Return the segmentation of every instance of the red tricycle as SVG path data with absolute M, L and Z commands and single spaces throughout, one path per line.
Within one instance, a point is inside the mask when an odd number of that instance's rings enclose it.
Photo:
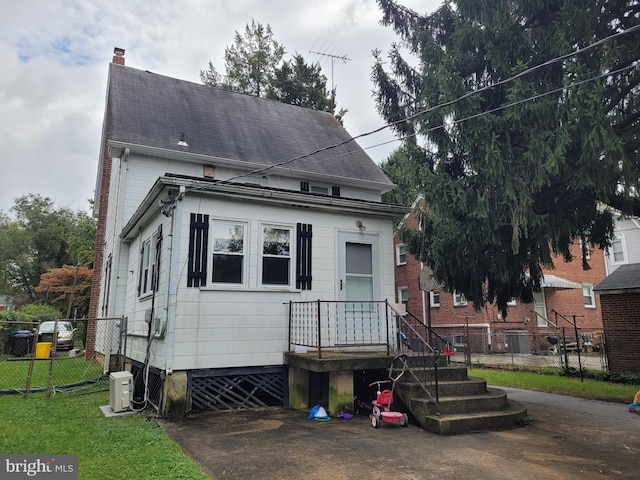
M 370 384 L 369 386 L 377 385 L 377 393 L 376 398 L 372 403 L 372 412 L 369 417 L 374 428 L 379 428 L 382 422 L 394 424 L 399 424 L 403 426 L 408 426 L 408 417 L 406 413 L 391 411 L 391 406 L 394 401 L 394 393 L 396 384 L 405 372 L 407 367 L 407 355 L 403 354 L 395 357 L 392 361 L 389 370 L 389 380 L 377 381 Z M 401 362 L 401 367 L 399 373 L 394 376 L 395 365 L 397 361 Z M 381 390 L 381 385 L 387 383 L 391 383 L 393 388 L 389 389 Z

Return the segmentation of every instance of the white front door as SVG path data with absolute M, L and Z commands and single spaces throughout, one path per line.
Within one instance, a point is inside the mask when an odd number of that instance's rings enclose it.
M 339 277 L 338 281 L 339 289 L 338 296 L 339 302 L 338 341 L 342 343 L 380 343 L 380 304 L 375 302 L 381 300 L 380 285 L 380 243 L 378 235 L 370 235 L 344 232 L 339 234 Z
M 547 327 L 548 325 L 547 319 L 545 298 L 544 291 L 543 287 L 539 292 L 533 291 L 534 303 L 534 307 L 536 314 L 536 321 L 538 327 Z

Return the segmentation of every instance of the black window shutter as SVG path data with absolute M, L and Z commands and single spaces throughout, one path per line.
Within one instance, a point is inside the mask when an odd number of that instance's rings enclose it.
M 297 223 L 297 238 L 296 261 L 296 288 L 303 290 L 311 290 L 312 274 L 312 225 Z
M 310 191 L 310 187 L 309 182 L 303 181 L 301 181 L 300 184 L 300 191 L 303 192 L 308 192 Z
M 332 196 L 336 197 L 340 197 L 341 193 L 340 192 L 340 186 L 332 186 Z
M 199 287 L 206 286 L 207 272 L 209 215 L 190 213 L 190 226 L 189 243 L 188 258 L 187 287 Z

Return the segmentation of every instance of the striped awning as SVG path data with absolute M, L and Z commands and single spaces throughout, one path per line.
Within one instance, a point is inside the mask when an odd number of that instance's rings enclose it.
M 582 284 L 571 281 L 554 275 L 548 274 L 544 274 L 542 284 L 541 282 L 541 287 L 545 288 L 566 289 L 580 289 L 583 287 Z

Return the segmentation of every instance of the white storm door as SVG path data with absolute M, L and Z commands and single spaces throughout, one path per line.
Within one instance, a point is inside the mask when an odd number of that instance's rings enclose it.
M 380 283 L 380 266 L 379 237 L 372 235 L 341 233 L 339 237 L 339 294 L 338 343 L 355 344 L 379 343 L 381 335 L 380 331 L 379 304 L 374 302 L 380 299 L 379 287 Z
M 536 313 L 536 325 L 539 327 L 547 327 L 548 325 L 547 319 L 545 297 L 544 292 L 544 288 L 541 288 L 539 292 L 533 291 L 534 304 L 534 308 Z

